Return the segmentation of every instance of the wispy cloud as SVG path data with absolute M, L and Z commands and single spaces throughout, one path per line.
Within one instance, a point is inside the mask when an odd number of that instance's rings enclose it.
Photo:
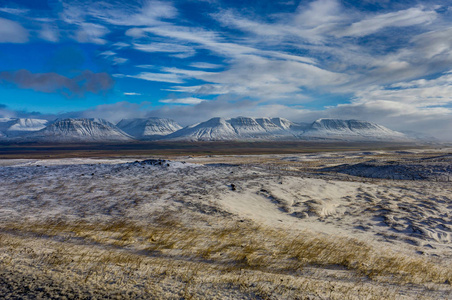
M 174 57 L 183 58 L 187 58 L 192 56 L 195 54 L 195 50 L 191 47 L 177 44 L 165 43 L 151 43 L 147 44 L 134 44 L 133 47 L 137 50 L 147 52 L 153 52 L 170 53 Z
M 0 43 L 24 43 L 28 42 L 29 38 L 29 34 L 27 30 L 17 22 L 2 18 L 0 18 Z
M 203 62 L 195 62 L 190 64 L 191 67 L 202 69 L 216 69 L 221 68 L 224 66 L 217 64 L 215 64 Z
M 360 37 L 375 33 L 387 27 L 403 27 L 416 25 L 430 23 L 436 19 L 437 13 L 433 10 L 425 10 L 421 7 L 416 7 L 405 10 L 372 16 L 359 21 L 352 24 L 343 30 L 334 35 L 341 37 L 344 36 L 353 36 Z
M 193 97 L 188 97 L 186 98 L 177 98 L 165 99 L 158 101 L 162 103 L 181 104 L 187 104 L 189 105 L 198 104 L 207 100 Z
M 423 79 L 405 82 L 401 82 L 384 87 L 382 86 L 371 87 L 365 90 L 357 92 L 355 102 L 361 102 L 377 101 L 379 100 L 410 104 L 417 108 L 425 108 L 437 106 L 452 105 L 452 73 L 447 73 L 437 78 L 429 80 Z
M 350 80 L 345 75 L 327 71 L 312 65 L 299 62 L 267 59 L 259 56 L 250 55 L 237 58 L 232 62 L 227 70 L 216 72 L 211 72 L 186 70 L 171 68 L 165 68 L 162 70 L 181 78 L 191 78 L 205 81 L 207 84 L 188 87 L 174 87 L 171 91 L 187 92 L 210 95 L 227 94 L 264 99 L 283 99 L 292 97 L 301 98 L 298 94 L 302 94 L 303 88 L 308 87 L 312 89 L 328 86 L 333 86 L 342 84 Z
M 56 26 L 52 26 L 48 24 L 43 24 L 43 25 L 40 31 L 39 32 L 39 37 L 43 40 L 51 42 L 58 42 L 60 37 L 58 28 Z
M 183 76 L 177 75 L 179 74 L 167 73 L 158 73 L 146 72 L 142 72 L 136 75 L 126 75 L 118 74 L 112 75 L 119 78 L 124 77 L 140 79 L 148 81 L 160 82 L 173 83 L 184 83 Z
M 167 1 L 124 1 L 122 2 L 116 1 L 112 3 L 105 1 L 76 1 L 63 1 L 63 10 L 61 14 L 63 20 L 69 23 L 82 23 L 89 18 L 94 18 L 109 24 L 121 26 L 150 26 L 163 24 L 162 19 L 167 19 L 177 17 L 177 11 L 171 3 Z
M 98 24 L 90 23 L 81 23 L 79 28 L 74 35 L 74 39 L 81 43 L 91 43 L 98 44 L 102 45 L 107 43 L 107 39 L 102 38 L 111 31 L 106 27 Z
M 8 14 L 17 15 L 24 15 L 28 13 L 29 13 L 30 10 L 29 9 L 17 8 L 4 7 L 0 7 L 0 12 L 3 12 Z

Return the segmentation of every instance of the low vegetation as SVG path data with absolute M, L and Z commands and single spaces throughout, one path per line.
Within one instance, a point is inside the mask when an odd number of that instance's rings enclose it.
M 0 263 L 2 271 L 11 275 L 3 276 L 3 289 L 7 280 L 15 296 L 26 296 L 29 291 L 39 292 L 42 297 L 54 297 L 71 294 L 77 297 L 100 297 L 111 296 L 137 298 L 157 297 L 190 299 L 195 298 L 249 297 L 266 299 L 321 298 L 327 299 L 366 298 L 399 298 L 399 289 L 408 290 L 413 288 L 423 292 L 415 294 L 421 298 L 424 292 L 426 298 L 432 297 L 427 287 L 434 287 L 435 292 L 450 292 L 449 284 L 452 280 L 452 269 L 426 258 L 407 256 L 384 249 L 377 249 L 363 242 L 348 238 L 335 238 L 325 235 L 315 235 L 306 231 L 296 234 L 259 226 L 247 221 L 216 222 L 211 218 L 200 218 L 196 224 L 182 222 L 180 216 L 174 213 L 163 213 L 144 224 L 138 224 L 126 219 L 108 223 L 52 221 L 13 223 L 1 225 L 0 243 L 2 255 Z

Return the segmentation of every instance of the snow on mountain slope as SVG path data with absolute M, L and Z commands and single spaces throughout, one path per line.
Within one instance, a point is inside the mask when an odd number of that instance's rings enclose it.
M 392 141 L 409 141 L 408 137 L 402 133 L 391 130 L 383 126 L 373 123 L 365 121 L 353 120 L 327 119 L 318 119 L 305 131 L 301 137 L 303 139 L 327 139 L 340 140 L 361 141 L 373 140 L 377 141 L 381 140 Z
M 213 118 L 205 122 L 186 127 L 168 136 L 168 139 L 178 140 L 201 141 L 241 140 L 294 140 L 299 133 L 298 125 L 285 119 L 279 118 L 270 119 L 265 118 L 238 117 L 229 119 L 219 118 Z
M 298 136 L 302 134 L 311 124 L 307 123 L 296 123 L 286 119 L 278 117 L 279 118 L 272 118 L 271 121 L 272 122 L 278 126 L 286 130 L 290 130 L 294 135 Z
M 239 138 L 257 138 L 262 137 L 268 135 L 266 128 L 267 128 L 273 131 L 276 125 L 263 119 L 259 119 L 258 123 L 257 119 L 246 117 L 239 117 L 235 118 L 232 118 L 225 121 L 230 124 L 236 133 Z
M 134 119 L 124 119 L 119 122 L 116 126 L 130 135 L 140 139 L 157 139 L 166 136 L 183 128 L 174 121 L 170 119 L 158 118 L 149 118 L 147 119 L 138 118 Z
M 204 122 L 188 126 L 183 128 L 172 120 L 159 118 L 139 119 L 125 119 L 119 122 L 117 126 L 102 119 L 70 119 L 58 120 L 46 127 L 47 121 L 34 119 L 0 118 L 0 136 L 3 140 L 60 143 L 95 142 L 126 142 L 131 141 L 135 138 L 145 140 L 156 140 L 161 139 L 187 141 L 251 141 L 255 140 L 266 141 L 322 140 L 329 141 L 376 141 L 403 142 L 416 141 L 404 134 L 371 122 L 354 120 L 326 119 L 319 119 L 311 124 L 301 123 L 295 123 L 283 118 L 262 118 L 240 117 L 226 119 L 217 117 Z
M 327 140 L 354 141 L 409 141 L 410 139 L 402 133 L 394 131 L 377 124 L 364 121 L 352 120 L 324 119 L 320 119 L 311 124 L 295 123 L 285 119 L 279 118 L 260 118 L 238 117 L 229 119 L 217 118 L 213 118 L 208 121 L 184 128 L 168 136 L 167 139 L 197 141 L 245 140 L 314 140 L 318 139 Z
M 270 119 L 266 118 L 267 119 L 278 127 L 284 129 L 289 129 L 295 125 L 297 125 L 296 124 L 286 119 L 277 117 L 279 118 L 274 118 Z
M 168 139 L 179 140 L 195 141 L 234 140 L 238 138 L 237 134 L 233 127 L 223 118 L 216 117 L 201 123 L 188 126 L 182 129 L 167 136 Z
M 21 118 L 0 118 L 0 132 L 2 132 L 4 136 L 12 137 L 32 132 L 41 130 L 41 129 L 45 128 L 49 121 L 41 119 Z
M 37 142 L 67 143 L 86 142 L 124 142 L 133 141 L 133 138 L 119 129 L 113 124 L 102 119 L 61 119 L 63 120 L 58 120 L 41 130 L 23 137 L 23 140 Z

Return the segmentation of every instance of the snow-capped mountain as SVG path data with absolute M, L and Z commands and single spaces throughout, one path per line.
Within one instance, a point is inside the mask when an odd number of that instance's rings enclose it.
M 133 138 L 118 128 L 113 124 L 102 119 L 62 119 L 56 121 L 45 128 L 41 130 L 23 137 L 23 140 L 28 141 L 37 142 L 60 143 L 94 142 L 126 142 L 133 141 Z
M 318 119 L 310 125 L 300 138 L 305 139 L 320 139 L 333 140 L 356 141 L 377 141 L 381 140 L 390 141 L 406 141 L 410 139 L 407 136 L 399 132 L 391 130 L 383 126 L 373 123 L 365 121 L 353 120 L 327 119 Z
M 239 140 L 294 140 L 298 134 L 302 133 L 300 126 L 288 120 L 280 118 L 271 119 L 267 118 L 238 117 L 229 119 L 219 118 L 213 118 L 207 121 L 186 127 L 174 133 L 167 136 L 168 139 L 175 140 L 204 141 Z
M 409 141 L 409 138 L 403 134 L 374 123 L 364 121 L 352 120 L 324 119 L 320 119 L 310 124 L 302 123 L 295 123 L 282 118 L 258 118 L 239 117 L 230 119 L 214 118 L 201 123 L 186 127 L 174 133 L 167 136 L 167 139 L 174 140 L 201 141 L 244 140 L 285 140 L 289 141 L 298 140 L 363 141 Z
M 158 139 L 182 129 L 182 127 L 174 121 L 170 119 L 158 118 L 149 118 L 145 119 L 139 118 L 134 119 L 124 119 L 119 122 L 116 126 L 128 134 L 136 138 L 141 139 Z
M 332 119 L 320 119 L 310 124 L 306 123 L 297 123 L 281 118 L 262 118 L 240 117 L 227 119 L 217 117 L 204 122 L 188 126 L 184 128 L 172 120 L 159 118 L 139 119 L 124 119 L 116 125 L 102 119 L 66 119 L 58 120 L 43 128 L 48 122 L 44 120 L 28 119 L 0 119 L 0 136 L 3 141 L 22 142 L 68 143 L 103 142 L 129 142 L 136 139 L 143 140 L 210 141 L 295 141 L 312 140 L 353 142 L 366 141 L 411 142 L 419 140 L 377 124 L 365 121 Z
M 0 132 L 1 132 L 0 136 L 13 137 L 26 134 L 32 132 L 38 131 L 46 127 L 49 121 L 41 119 L 21 118 L 0 118 Z
M 188 126 L 174 133 L 167 136 L 168 139 L 179 140 L 202 141 L 231 140 L 237 139 L 237 134 L 232 126 L 225 119 L 221 118 L 213 118 L 209 120 L 201 123 Z

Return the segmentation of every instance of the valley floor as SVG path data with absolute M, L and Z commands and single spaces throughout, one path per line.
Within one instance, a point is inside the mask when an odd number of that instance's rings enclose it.
M 12 299 L 58 298 L 209 299 L 452 299 L 452 149 L 425 150 L 357 151 L 298 154 L 222 155 L 108 159 L 95 158 L 27 159 L 0 160 L 0 294 Z

